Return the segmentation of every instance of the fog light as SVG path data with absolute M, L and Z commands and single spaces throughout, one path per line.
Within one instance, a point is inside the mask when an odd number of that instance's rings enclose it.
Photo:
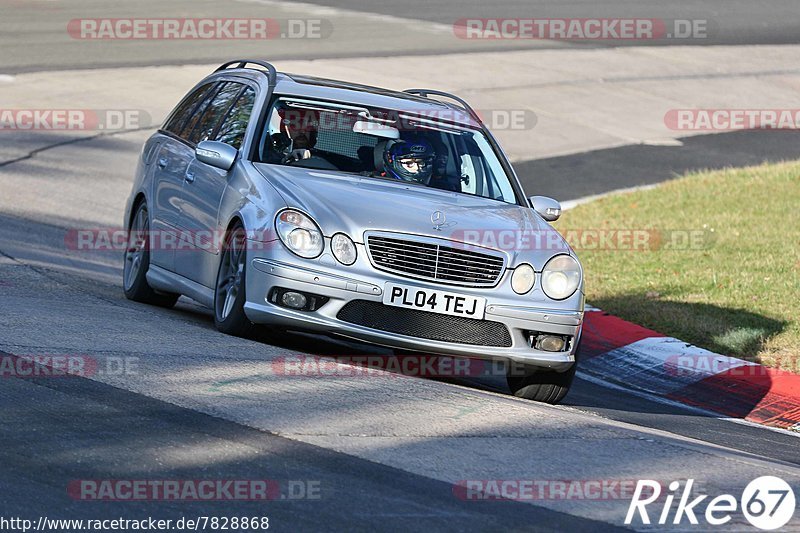
M 285 306 L 296 309 L 301 309 L 306 307 L 307 301 L 306 296 L 300 293 L 291 291 L 288 291 L 283 293 L 281 297 L 281 301 Z
M 316 311 L 330 300 L 328 297 L 310 293 L 306 293 L 281 287 L 273 287 L 267 295 L 266 300 L 276 305 L 302 311 Z
M 565 346 L 565 341 L 563 337 L 551 335 L 539 335 L 536 339 L 534 347 L 539 350 L 551 352 L 559 352 L 564 350 Z

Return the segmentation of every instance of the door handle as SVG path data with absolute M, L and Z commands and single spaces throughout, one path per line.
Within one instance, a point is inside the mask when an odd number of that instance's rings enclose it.
M 193 183 L 195 180 L 195 176 L 194 172 L 187 172 L 184 179 L 189 183 Z
M 159 158 L 157 164 L 157 165 L 160 169 L 164 169 L 167 166 L 168 162 L 167 158 Z

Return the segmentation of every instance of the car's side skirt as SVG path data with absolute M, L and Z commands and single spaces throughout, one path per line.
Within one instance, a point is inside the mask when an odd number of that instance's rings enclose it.
M 214 293 L 213 289 L 206 287 L 187 278 L 157 266 L 151 265 L 146 276 L 148 282 L 153 289 L 166 292 L 179 293 L 188 297 L 209 308 L 213 307 L 214 301 Z

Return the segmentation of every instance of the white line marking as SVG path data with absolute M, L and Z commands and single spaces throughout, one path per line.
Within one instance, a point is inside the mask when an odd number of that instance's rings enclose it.
M 613 195 L 630 193 L 639 191 L 643 191 L 653 189 L 660 185 L 661 183 L 651 184 L 618 189 L 595 195 L 587 196 L 572 200 L 561 202 L 562 211 L 565 211 L 586 203 Z
M 680 147 L 685 144 L 680 140 L 675 138 L 662 138 L 660 139 L 651 139 L 643 140 L 640 144 L 647 146 L 659 146 Z
M 16 80 L 15 76 L 10 75 L 0 74 L 0 83 L 12 83 Z

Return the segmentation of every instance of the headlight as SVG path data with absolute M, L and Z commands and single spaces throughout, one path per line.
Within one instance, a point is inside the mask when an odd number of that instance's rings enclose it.
M 512 289 L 518 294 L 524 294 L 528 292 L 533 288 L 535 280 L 535 272 L 533 267 L 528 264 L 521 264 L 514 269 L 511 281 Z
M 568 255 L 558 255 L 549 260 L 545 266 L 542 273 L 542 288 L 545 294 L 552 299 L 557 300 L 562 300 L 567 298 L 575 292 L 580 284 L 581 278 L 581 273 L 579 264 L 574 258 Z
M 301 212 L 289 209 L 280 212 L 276 220 L 276 230 L 281 241 L 294 253 L 305 258 L 316 258 L 322 253 L 324 246 L 323 237 L 319 228 L 311 218 Z
M 331 249 L 334 256 L 339 262 L 345 265 L 351 265 L 356 261 L 357 255 L 356 247 L 353 241 L 346 235 L 342 233 L 336 233 L 331 240 Z

